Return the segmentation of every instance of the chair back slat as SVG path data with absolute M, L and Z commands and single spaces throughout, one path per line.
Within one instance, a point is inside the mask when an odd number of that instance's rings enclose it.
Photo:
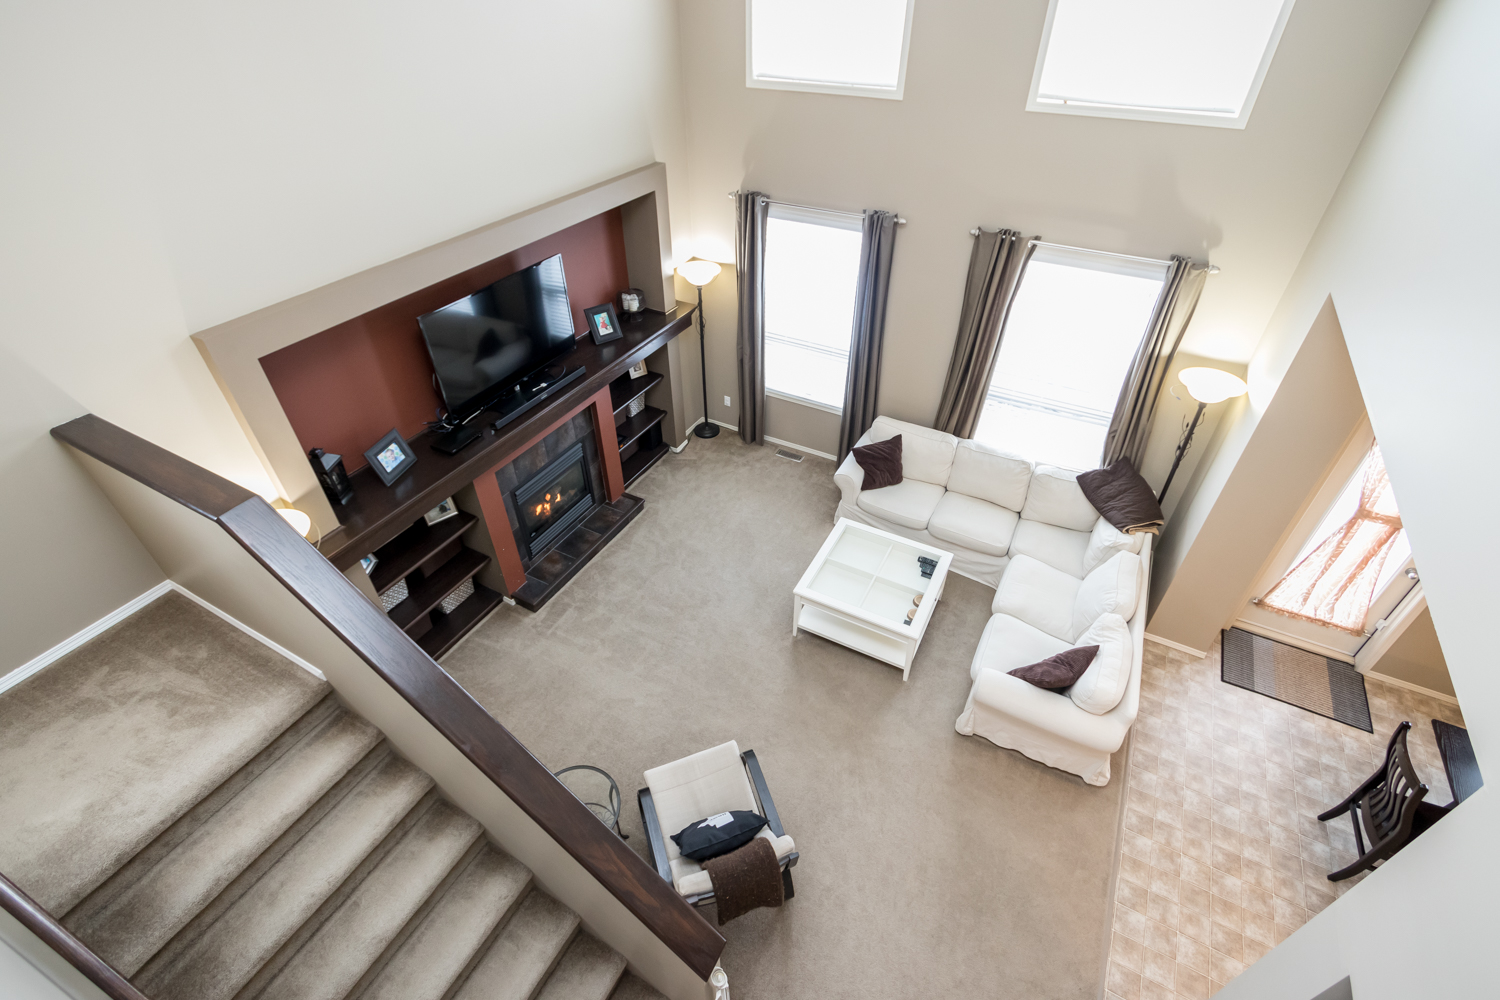
M 1368 853 L 1373 853 L 1393 840 L 1408 835 L 1419 802 L 1424 798 L 1428 790 L 1422 782 L 1412 763 L 1407 745 L 1407 735 L 1411 727 L 1410 721 L 1404 721 L 1398 727 L 1388 746 L 1383 767 L 1384 781 L 1365 794 L 1359 808 L 1364 829 L 1369 839 Z

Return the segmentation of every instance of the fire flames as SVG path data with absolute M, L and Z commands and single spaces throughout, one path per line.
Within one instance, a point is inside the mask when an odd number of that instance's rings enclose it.
M 554 505 L 560 505 L 564 499 L 560 492 L 556 494 L 549 492 L 544 497 L 543 501 L 536 504 L 533 509 L 534 516 L 538 518 L 544 518 L 550 516 Z

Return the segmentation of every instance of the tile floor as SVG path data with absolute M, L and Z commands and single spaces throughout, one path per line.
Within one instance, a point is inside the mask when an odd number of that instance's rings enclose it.
M 1320 824 L 1315 816 L 1342 799 L 1378 766 L 1393 729 L 1405 718 L 1414 724 L 1407 741 L 1417 769 L 1431 790 L 1427 800 L 1444 805 L 1452 799 L 1433 737 L 1431 718 L 1463 725 L 1458 707 L 1370 678 L 1367 685 L 1375 733 L 1371 734 L 1221 681 L 1218 644 L 1202 659 L 1146 640 L 1140 707 L 1130 758 L 1111 948 L 1106 980 L 1106 1000 L 1198 1000 L 1209 997 L 1364 876 L 1332 884 L 1325 876 L 1355 858 L 1354 834 L 1347 818 Z

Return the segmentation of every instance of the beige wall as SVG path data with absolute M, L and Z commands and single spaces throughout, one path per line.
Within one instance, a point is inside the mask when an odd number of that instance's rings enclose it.
M 152 585 L 161 575 L 45 432 L 54 423 L 90 410 L 268 497 L 272 484 L 187 335 L 654 161 L 667 162 L 672 186 L 685 184 L 675 5 L 669 0 L 551 4 L 441 0 L 415 7 L 407 3 L 206 5 L 177 0 L 105 5 L 8 3 L 0 12 L 0 272 L 1 442 L 0 542 L 7 556 L 0 671 L 51 646 Z M 603 78 L 591 52 L 620 60 Z
M 1152 634 L 1196 650 L 1207 650 L 1221 627 L 1227 627 L 1244 606 L 1267 563 L 1279 553 L 1283 543 L 1345 449 L 1350 435 L 1364 417 L 1365 407 L 1332 301 L 1327 301 L 1291 355 L 1266 342 L 1251 364 L 1248 401 L 1231 412 L 1234 418 L 1192 495 L 1178 504 L 1165 530 L 1154 572 L 1148 629 Z M 1214 504 L 1203 503 L 1210 490 L 1217 496 Z M 1285 365 L 1278 373 L 1269 366 L 1284 359 Z
M 1024 112 L 1047 3 L 1042 1 L 916 4 L 904 101 L 894 101 L 745 88 L 744 5 L 739 1 L 681 6 L 681 45 L 691 165 L 688 190 L 673 186 L 679 252 L 732 260 L 734 215 L 727 191 L 757 189 L 783 201 L 844 210 L 897 209 L 908 221 L 896 238 L 880 409 L 898 418 L 931 424 L 955 335 L 973 227 L 1005 225 L 1067 244 L 1156 257 L 1177 253 L 1210 258 L 1224 269 L 1211 280 L 1185 349 L 1202 356 L 1247 361 L 1299 259 L 1426 5 L 1425 0 L 1299 0 L 1245 131 Z M 708 305 L 711 412 L 735 383 L 733 299 L 710 294 Z
M 1495 424 L 1492 374 L 1500 365 L 1492 288 L 1500 257 L 1493 235 L 1500 226 L 1500 198 L 1493 183 L 1500 81 L 1492 56 L 1500 44 L 1500 7 L 1489 0 L 1436 0 L 1270 324 L 1250 369 L 1254 408 L 1265 407 L 1259 421 L 1241 420 L 1256 437 L 1272 417 L 1262 394 L 1275 386 L 1278 358 L 1297 354 L 1325 303 L 1333 302 L 1368 414 L 1399 498 L 1433 622 L 1483 773 L 1500 775 L 1500 674 L 1493 669 L 1493 619 L 1500 592 L 1491 568 L 1500 557 L 1500 540 L 1473 527 L 1488 523 L 1500 481 L 1500 468 L 1478 456 Z M 1494 898 L 1500 879 L 1492 832 L 1500 825 L 1500 798 L 1488 785 L 1227 986 L 1223 1000 L 1311 997 L 1348 974 L 1360 999 L 1487 995 L 1493 991 Z M 1279 482 L 1240 483 L 1237 469 L 1254 446 L 1240 447 L 1231 432 L 1192 503 L 1189 520 L 1206 526 L 1217 512 L 1258 496 L 1275 499 Z
M 1455 692 L 1431 616 L 1430 609 L 1424 609 L 1401 634 L 1370 670 L 1373 674 L 1389 676 L 1434 691 L 1450 695 Z
M 48 436 L 49 428 L 85 412 L 66 392 L 9 350 L 0 345 L 0 553 L 0 621 L 0 676 L 22 665 L 162 582 L 164 574 L 96 486 L 61 445 Z

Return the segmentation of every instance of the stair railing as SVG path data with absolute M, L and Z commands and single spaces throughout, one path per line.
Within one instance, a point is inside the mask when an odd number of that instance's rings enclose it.
M 710 980 L 726 940 L 647 863 L 595 817 L 540 761 L 337 569 L 256 494 L 90 413 L 51 429 L 52 437 L 214 523 L 242 547 L 345 645 L 596 880 L 691 971 L 711 996 Z
M 38 938 L 97 986 L 112 1000 L 150 1000 L 118 972 L 69 931 L 48 912 L 7 877 L 0 873 L 0 906 Z

